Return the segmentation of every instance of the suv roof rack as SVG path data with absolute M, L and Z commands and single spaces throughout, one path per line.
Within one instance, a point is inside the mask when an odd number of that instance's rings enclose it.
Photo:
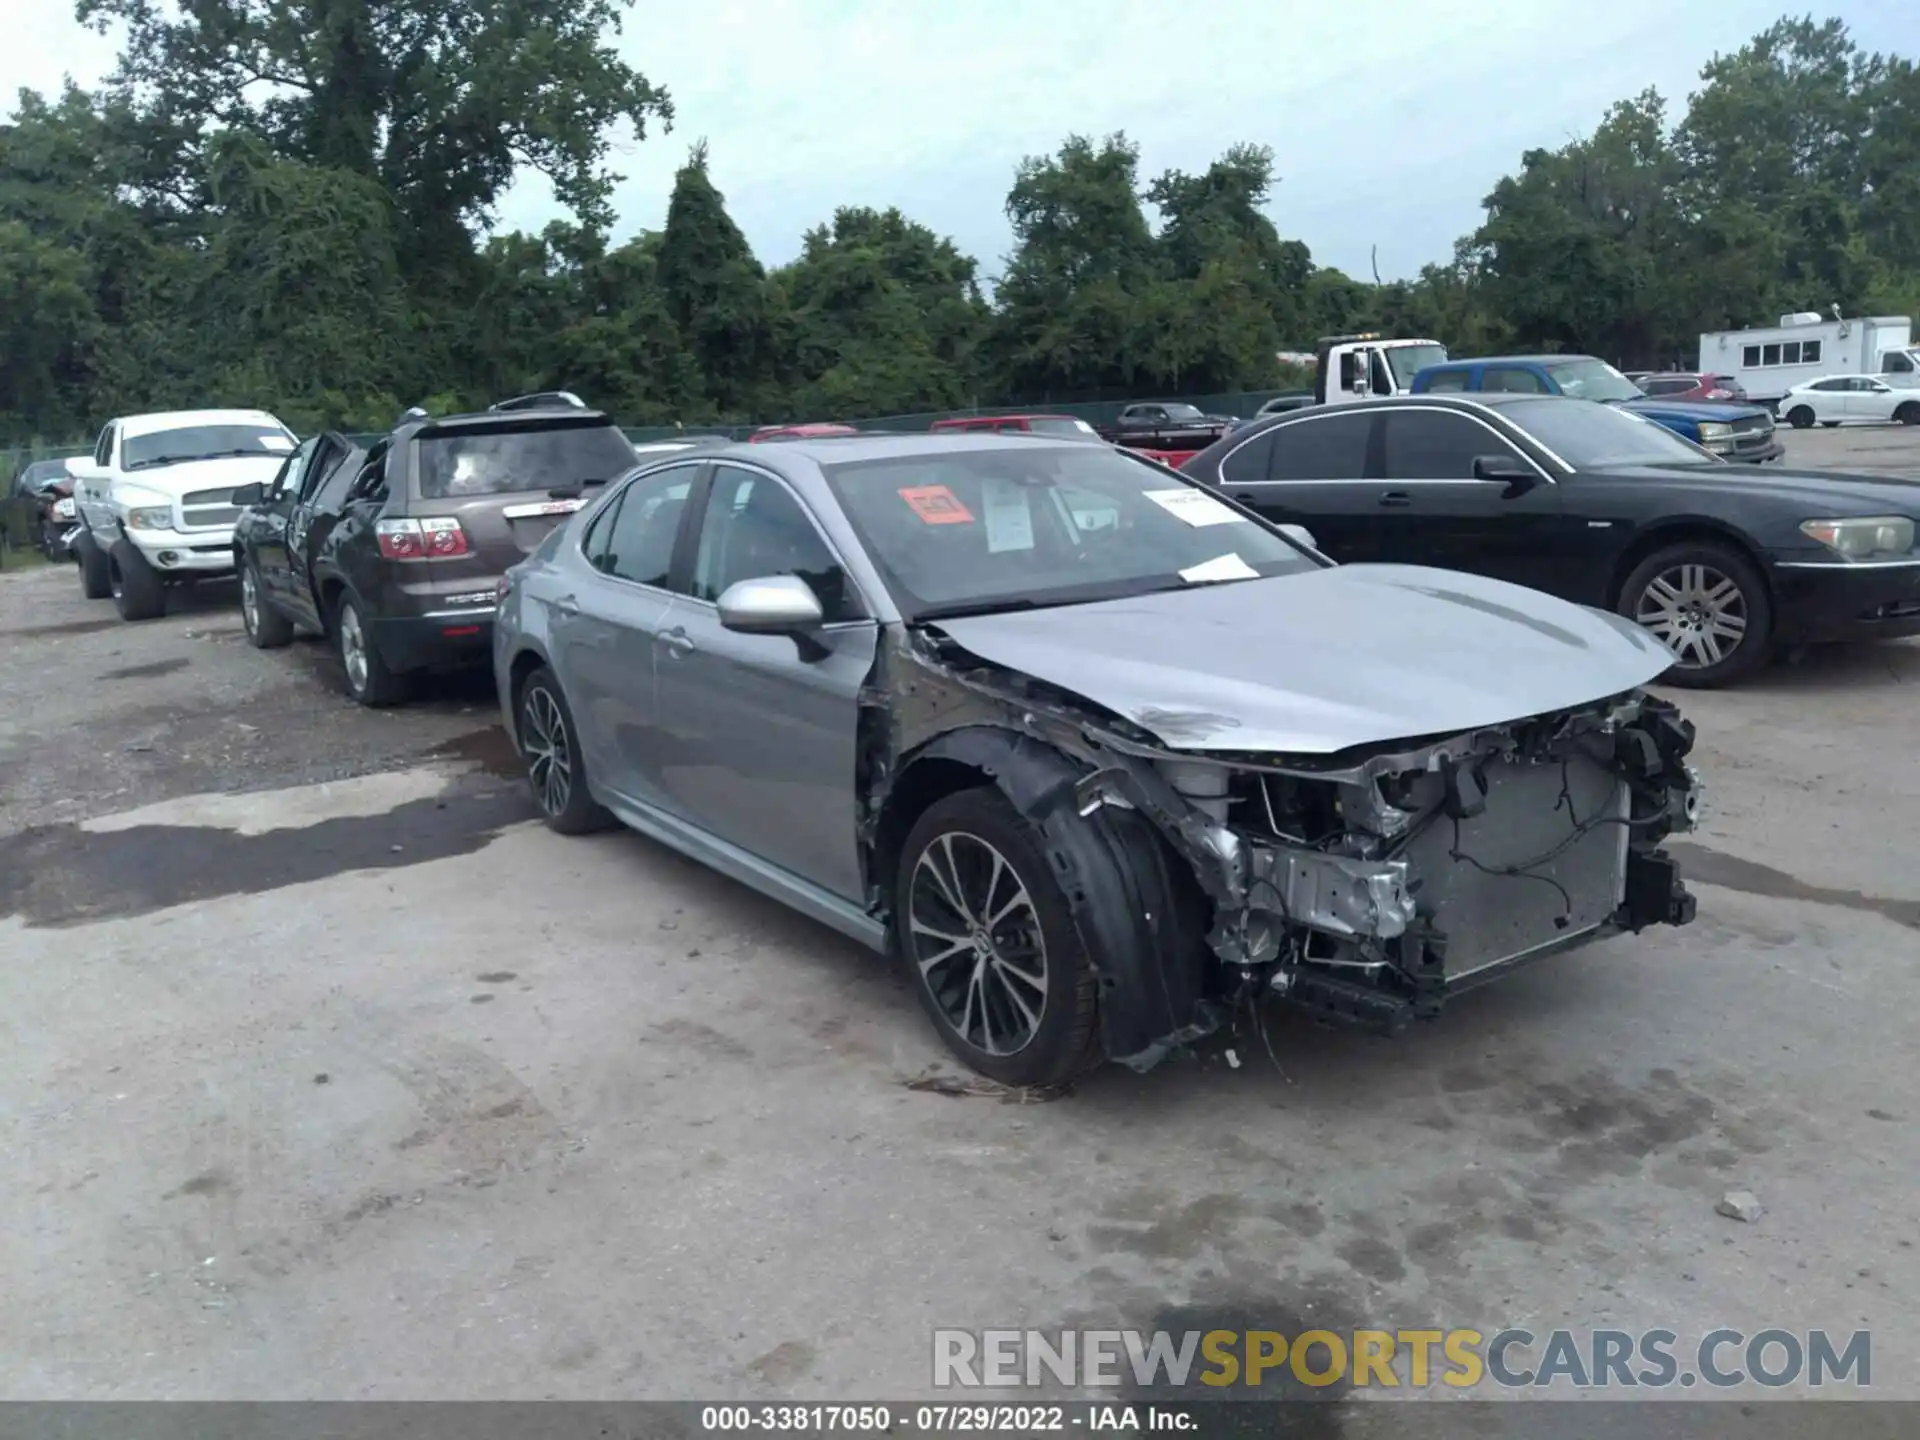
M 488 407 L 490 413 L 558 408 L 584 410 L 591 408 L 578 396 L 571 391 L 557 390 L 524 395 L 497 402 Z

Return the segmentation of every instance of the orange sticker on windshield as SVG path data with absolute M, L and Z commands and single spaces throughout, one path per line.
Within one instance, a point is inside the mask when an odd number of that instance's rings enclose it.
M 947 486 L 940 485 L 901 488 L 898 493 L 924 523 L 931 525 L 973 523 L 975 518 Z

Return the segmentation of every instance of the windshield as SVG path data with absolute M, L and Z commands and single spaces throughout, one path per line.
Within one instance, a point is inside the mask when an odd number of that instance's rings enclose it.
M 1602 404 L 1572 403 L 1560 398 L 1544 397 L 1503 404 L 1499 412 L 1577 469 L 1650 464 L 1686 464 L 1721 463 L 1718 458 L 1645 417 Z
M 129 471 L 204 459 L 266 455 L 284 456 L 296 448 L 294 439 L 284 431 L 266 423 L 197 425 L 127 436 L 123 443 L 122 468 Z
M 1445 347 L 1435 343 L 1428 344 L 1385 347 L 1385 353 L 1397 389 L 1401 391 L 1410 390 L 1414 376 L 1425 367 L 1446 362 L 1449 357 Z
M 1596 359 L 1583 359 L 1575 361 L 1551 364 L 1546 367 L 1556 383 L 1561 394 L 1576 398 L 1605 402 L 1645 398 L 1645 393 L 1623 374 L 1610 365 Z
M 604 483 L 633 466 L 637 454 L 616 425 L 602 424 L 423 434 L 419 441 L 419 496 L 424 499 L 525 492 Z
M 829 484 L 906 615 L 917 618 L 1103 599 L 1206 583 L 1305 572 L 1320 567 L 1302 551 L 1201 488 L 1105 447 L 1068 446 L 938 454 L 822 466 Z
M 1181 422 L 1200 421 L 1205 419 L 1203 412 L 1193 405 L 1181 403 L 1170 403 L 1163 406 L 1167 419 L 1172 422 Z
M 1028 428 L 1033 433 L 1060 436 L 1097 437 L 1097 432 L 1085 421 L 1071 418 L 1038 417 L 1028 420 Z

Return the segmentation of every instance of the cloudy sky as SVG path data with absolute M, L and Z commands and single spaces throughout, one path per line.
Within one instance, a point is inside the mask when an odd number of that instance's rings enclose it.
M 1704 61 L 1741 44 L 1781 14 L 1779 0 L 1714 0 L 1710 3 L 1461 7 L 1393 0 L 1340 4 L 1300 0 L 1217 0 L 1193 6 L 1148 0 L 918 0 L 706 0 L 635 0 L 619 44 L 630 61 L 675 96 L 675 131 L 619 146 L 621 232 L 661 224 L 673 175 L 692 140 L 707 139 L 712 173 L 760 258 L 773 265 L 794 256 L 801 232 L 843 204 L 893 205 L 954 239 L 994 275 L 1010 245 L 1003 198 L 1021 156 L 1052 151 L 1066 134 L 1125 131 L 1141 145 L 1143 178 L 1169 168 L 1199 170 L 1230 143 L 1270 144 L 1282 179 L 1270 209 L 1282 233 L 1306 240 L 1317 259 L 1365 277 L 1374 246 L 1383 278 L 1412 274 L 1478 223 L 1480 200 L 1528 147 L 1557 145 L 1592 128 L 1612 101 L 1654 84 L 1680 108 Z M 56 89 L 63 71 L 90 85 L 111 66 L 114 46 L 74 25 L 66 0 L 1 0 L 0 96 L 22 86 Z M 1807 8 L 1844 17 L 1867 49 L 1916 49 L 1915 0 L 1829 0 Z M 536 228 L 556 212 L 538 180 L 519 184 L 502 207 L 501 224 Z

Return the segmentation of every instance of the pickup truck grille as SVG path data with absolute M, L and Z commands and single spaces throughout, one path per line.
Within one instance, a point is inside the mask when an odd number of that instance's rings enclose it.
M 233 490 L 229 489 L 215 489 L 187 493 L 180 502 L 183 529 L 208 528 L 233 525 L 242 509 L 232 503 Z
M 1744 417 L 1733 422 L 1733 429 L 1736 434 L 1743 435 L 1749 432 L 1761 432 L 1770 436 L 1775 427 L 1774 422 L 1769 416 L 1763 414 L 1749 417 Z

